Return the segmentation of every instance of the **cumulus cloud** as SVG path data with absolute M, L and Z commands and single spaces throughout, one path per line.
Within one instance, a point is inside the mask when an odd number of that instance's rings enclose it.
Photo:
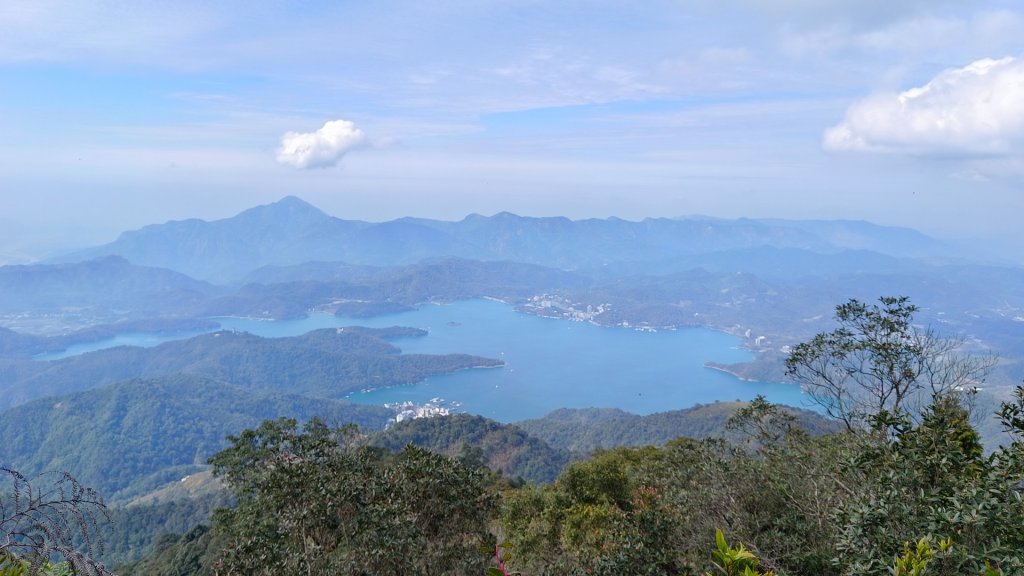
M 880 94 L 858 102 L 848 109 L 844 121 L 824 132 L 823 145 L 828 150 L 852 150 L 922 154 L 987 155 L 1013 155 L 1024 153 L 1024 61 L 1009 57 L 998 60 L 990 59 L 978 60 L 962 68 L 944 70 L 925 85 L 896 94 Z
M 320 129 L 313 132 L 305 133 L 289 132 L 283 135 L 276 156 L 277 161 L 282 164 L 304 169 L 315 168 L 326 168 L 336 166 L 347 153 L 367 145 L 367 139 L 364 132 L 358 128 L 351 121 L 340 119 L 326 122 Z

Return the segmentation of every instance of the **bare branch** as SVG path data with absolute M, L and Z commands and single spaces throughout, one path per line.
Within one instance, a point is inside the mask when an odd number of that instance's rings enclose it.
M 100 495 L 94 490 L 84 486 L 68 473 L 53 473 L 43 474 L 30 480 L 18 471 L 7 467 L 0 467 L 0 474 L 10 482 L 10 491 L 0 492 L 0 555 L 9 558 L 20 558 L 29 563 L 29 575 L 35 576 L 49 559 L 55 555 L 62 557 L 69 563 L 76 574 L 84 576 L 104 576 L 112 574 L 102 565 L 90 557 L 102 551 L 102 543 L 97 537 L 100 521 L 109 522 L 109 513 Z M 75 547 L 76 538 L 81 539 L 83 551 Z
M 961 354 L 963 340 L 942 338 L 931 330 L 914 325 L 913 317 L 917 309 L 906 297 L 882 297 L 877 305 L 868 305 L 853 299 L 836 307 L 836 318 L 840 326 L 832 332 L 818 334 L 809 341 L 796 346 L 786 361 L 787 375 L 800 384 L 812 400 L 823 408 L 828 415 L 844 422 L 849 430 L 867 428 L 878 416 L 888 416 L 890 423 L 906 418 L 914 422 L 922 412 L 923 406 L 939 396 L 960 396 L 974 392 L 997 362 L 993 355 L 974 356 Z

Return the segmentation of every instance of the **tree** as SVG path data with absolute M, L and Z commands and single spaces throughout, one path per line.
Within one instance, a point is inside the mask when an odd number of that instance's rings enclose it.
M 1019 555 L 1024 546 L 1024 503 L 1020 489 L 1024 482 L 1024 447 L 1018 439 L 985 458 L 976 432 L 971 427 L 966 410 L 951 397 L 940 397 L 923 411 L 920 424 L 903 429 L 894 441 L 863 445 L 851 463 L 859 475 L 854 496 L 837 508 L 836 564 L 843 574 L 880 575 L 911 572 L 891 571 L 894 557 L 905 566 L 928 564 L 926 574 L 937 576 L 967 574 L 1024 574 L 1024 559 Z M 1024 390 L 1018 389 L 1015 403 L 1004 404 L 1003 413 L 1024 409 Z M 1024 428 L 1004 417 L 1003 422 L 1012 433 L 1024 432 Z M 932 544 L 938 547 L 926 558 L 921 556 Z
M 70 569 L 79 576 L 104 576 L 112 573 L 90 557 L 102 548 L 96 536 L 101 519 L 109 521 L 108 513 L 101 496 L 94 490 L 84 486 L 68 473 L 56 473 L 44 474 L 31 479 L 11 468 L 0 466 L 0 475 L 10 483 L 10 488 L 0 490 L 0 569 L 31 575 L 55 573 L 55 569 L 49 562 L 52 556 L 62 557 Z
M 972 356 L 959 354 L 962 340 L 941 337 L 931 330 L 914 324 L 913 318 L 918 309 L 907 297 L 881 297 L 879 305 L 869 305 L 853 299 L 836 307 L 836 318 L 841 326 L 831 332 L 818 334 L 809 341 L 796 346 L 786 360 L 787 375 L 800 384 L 805 392 L 831 416 L 844 422 L 849 429 L 862 429 L 882 419 L 891 422 L 907 416 L 912 422 L 919 419 L 922 407 L 938 396 L 974 391 L 995 364 L 995 357 L 990 355 Z
M 665 498 L 664 468 L 662 451 L 653 447 L 621 448 L 597 453 L 587 460 L 571 464 L 553 484 L 541 487 L 528 486 L 507 494 L 503 502 L 502 526 L 515 555 L 507 564 L 526 574 L 649 575 L 679 574 L 680 570 L 673 551 L 679 545 L 672 519 L 675 515 Z M 647 471 L 657 467 L 657 473 Z
M 858 440 L 843 467 L 851 480 L 841 484 L 847 493 L 835 506 L 833 572 L 846 575 L 921 574 L 945 575 L 1021 573 L 1024 567 L 1018 551 L 1024 548 L 1023 506 L 1020 488 L 1024 479 L 1024 445 L 1018 440 L 986 457 L 962 399 L 979 385 L 994 364 L 995 357 L 961 355 L 962 340 L 946 339 L 912 323 L 917 308 L 904 297 L 883 297 L 878 305 L 867 305 L 853 299 L 835 309 L 840 327 L 795 347 L 787 362 L 787 371 L 831 415 L 843 421 L 849 430 L 845 436 Z M 1012 433 L 1024 431 L 1024 391 L 1018 389 L 1017 402 L 1003 405 L 1001 415 L 1005 427 Z
M 478 552 L 481 546 L 493 546 L 494 539 L 487 530 L 495 499 L 486 491 L 488 471 L 468 468 L 457 460 L 410 447 L 397 454 L 364 445 L 361 435 L 353 428 L 332 429 L 314 419 L 299 430 L 295 419 L 278 419 L 229 439 L 233 444 L 211 459 L 215 473 L 225 478 L 238 497 L 237 508 L 217 511 L 212 529 L 229 542 L 213 571 L 218 574 L 295 574 L 314 575 L 379 574 L 481 574 L 486 568 L 488 556 Z

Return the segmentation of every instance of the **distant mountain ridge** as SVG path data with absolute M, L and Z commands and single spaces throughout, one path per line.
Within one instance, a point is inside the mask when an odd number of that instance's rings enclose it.
M 307 254 L 303 261 L 329 255 L 322 243 L 346 237 L 366 225 L 333 218 L 298 198 L 288 197 L 273 204 L 251 208 L 233 217 L 209 222 L 193 219 L 150 225 L 137 230 L 124 232 L 113 243 L 61 257 L 58 261 L 84 260 L 107 255 L 119 255 L 134 263 L 176 270 L 196 278 L 222 281 L 253 269 L 251 262 L 260 262 L 265 265 L 295 263 L 291 256 L 298 254 Z
M 49 308 L 55 311 L 84 306 L 103 306 L 146 310 L 148 305 L 155 299 L 161 299 L 160 309 L 166 309 L 168 300 L 173 299 L 185 308 L 217 292 L 217 288 L 207 283 L 171 270 L 132 264 L 123 257 L 113 254 L 82 262 L 4 266 L 0 267 L 0 314 L 28 309 L 39 310 Z
M 770 247 L 826 254 L 846 250 L 872 250 L 894 257 L 941 256 L 949 252 L 946 244 L 913 231 L 848 221 L 729 220 L 706 218 L 650 218 L 637 222 L 617 218 L 574 220 L 562 217 L 524 217 L 505 212 L 489 216 L 473 214 L 458 222 L 411 218 L 375 223 L 334 218 L 297 197 L 289 196 L 277 202 L 252 208 L 230 218 L 213 221 L 193 220 L 173 221 L 124 233 L 112 243 L 64 256 L 59 262 L 72 262 L 116 254 L 135 264 L 167 268 L 213 283 L 232 283 L 262 267 L 299 265 L 310 261 L 339 262 L 367 266 L 413 265 L 426 259 L 452 257 L 491 261 L 505 260 L 569 270 L 602 271 L 611 265 L 625 263 L 656 267 L 693 255 Z

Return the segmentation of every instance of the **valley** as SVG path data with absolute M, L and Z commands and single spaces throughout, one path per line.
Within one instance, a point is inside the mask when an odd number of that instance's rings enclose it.
M 409 443 L 463 458 L 468 450 L 512 479 L 549 483 L 571 462 L 597 449 L 665 442 L 682 435 L 723 437 L 729 416 L 758 396 L 790 407 L 816 434 L 835 429 L 785 376 L 784 361 L 792 346 L 833 325 L 832 308 L 843 299 L 905 293 L 920 305 L 919 321 L 961 341 L 963 353 L 992 351 L 1001 357 L 976 402 L 990 414 L 1023 376 L 1024 268 L 979 260 L 912 231 L 848 222 L 656 219 L 639 222 L 473 215 L 457 223 L 412 219 L 377 224 L 339 220 L 292 196 L 221 221 L 173 222 L 123 234 L 119 241 L 42 263 L 0 267 L 0 459 L 30 474 L 62 468 L 105 493 L 125 523 L 153 533 L 204 520 L 225 495 L 208 473 L 207 460 L 227 445 L 227 437 L 280 416 L 357 424 L 369 441 L 394 451 Z M 118 562 L 137 559 L 152 543 L 153 534 L 111 554 Z M 997 421 L 977 425 L 989 447 L 1005 441 Z M 396 422 L 397 412 L 433 416 Z

